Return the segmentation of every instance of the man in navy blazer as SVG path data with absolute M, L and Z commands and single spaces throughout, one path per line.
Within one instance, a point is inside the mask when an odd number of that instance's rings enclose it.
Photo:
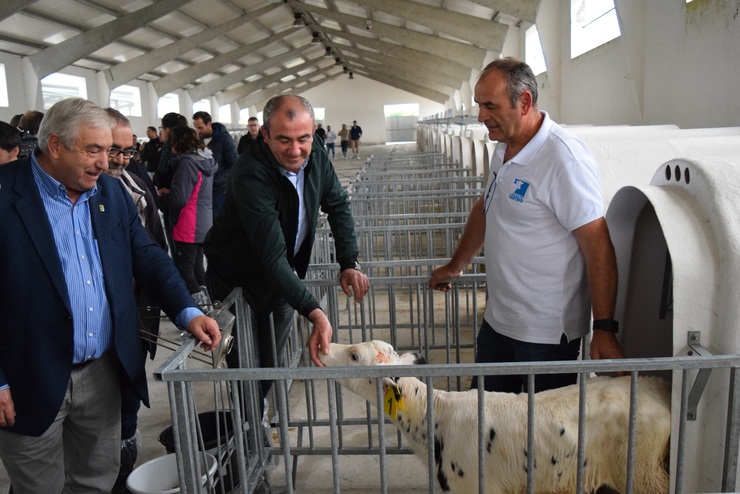
M 215 349 L 221 338 L 217 323 L 197 309 L 169 256 L 153 241 L 140 222 L 133 201 L 119 181 L 102 173 L 108 166 L 112 119 L 92 102 L 74 98 L 56 103 L 45 116 L 39 132 L 39 148 L 33 156 L 0 167 L 0 326 L 0 455 L 16 492 L 109 492 L 117 478 L 120 455 L 120 395 L 122 387 L 131 387 L 148 407 L 148 398 L 144 360 L 140 344 L 132 279 L 155 299 L 170 318 L 200 340 L 205 350 Z

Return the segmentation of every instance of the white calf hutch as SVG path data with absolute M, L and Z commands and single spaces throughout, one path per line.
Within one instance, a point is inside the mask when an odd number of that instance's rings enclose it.
M 428 407 L 425 425 L 428 456 L 422 460 L 412 456 L 410 444 L 387 420 L 378 420 L 377 409 L 384 410 L 386 378 L 416 377 L 426 384 L 428 404 L 432 404 L 432 389 L 466 391 L 473 375 L 524 373 L 579 372 L 578 403 L 581 418 L 586 416 L 587 380 L 596 372 L 628 371 L 631 396 L 637 396 L 641 375 L 659 374 L 671 381 L 671 428 L 669 468 L 671 492 L 731 492 L 736 490 L 738 443 L 738 348 L 740 220 L 737 201 L 731 195 L 740 189 L 740 159 L 664 160 L 652 163 L 653 181 L 621 187 L 610 201 L 607 215 L 618 256 L 620 283 L 617 318 L 622 322 L 621 339 L 629 358 L 622 361 L 580 361 L 557 364 L 474 364 L 475 337 L 485 306 L 486 290 L 481 258 L 473 261 L 448 294 L 430 291 L 426 286 L 430 271 L 450 255 L 465 219 L 460 212 L 480 195 L 480 181 L 451 179 L 450 173 L 404 177 L 389 174 L 395 169 L 430 166 L 450 161 L 430 151 L 368 162 L 366 172 L 376 171 L 382 185 L 364 184 L 359 176 L 352 191 L 363 267 L 371 279 L 371 291 L 360 304 L 348 300 L 337 286 L 329 230 L 320 232 L 315 260 L 306 282 L 323 303 L 338 342 L 348 344 L 377 339 L 391 343 L 399 353 L 412 350 L 425 356 L 429 365 L 394 366 L 390 376 L 388 366 L 314 368 L 303 350 L 309 329 L 299 320 L 292 334 L 283 369 L 194 369 L 187 364 L 195 342 L 185 342 L 157 372 L 157 378 L 168 382 L 181 492 L 259 492 L 261 479 L 269 476 L 273 492 L 442 492 L 435 455 L 433 406 Z M 486 440 L 484 392 L 474 392 L 473 405 L 479 424 L 467 432 L 474 469 L 465 473 L 478 479 L 478 492 L 498 492 L 485 478 Z M 528 405 L 519 425 L 527 430 L 527 450 L 536 453 L 511 460 L 528 474 L 526 492 L 536 492 L 537 462 L 547 461 L 536 447 L 537 408 L 532 394 L 521 397 Z M 234 350 L 255 362 L 246 307 L 236 289 L 223 304 L 233 309 L 217 313 L 222 326 L 243 336 Z M 624 471 L 625 492 L 637 492 L 633 479 L 635 438 L 640 436 L 637 399 L 625 401 L 627 459 Z M 585 444 L 590 433 L 586 419 L 578 421 L 575 481 L 580 485 L 589 471 Z M 371 379 L 378 393 L 373 404 L 338 386 L 336 379 L 360 378 Z M 264 421 L 256 395 L 257 380 L 275 380 Z M 219 469 L 204 487 L 199 458 L 204 450 L 218 459 Z M 213 400 L 205 404 L 194 399 L 193 386 L 213 387 Z M 200 415 L 219 410 L 216 432 L 206 431 Z M 357 465 L 366 472 L 361 476 L 353 474 Z

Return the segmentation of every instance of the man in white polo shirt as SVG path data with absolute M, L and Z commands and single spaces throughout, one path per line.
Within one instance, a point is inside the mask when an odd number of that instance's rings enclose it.
M 619 324 L 613 320 L 617 286 L 616 259 L 605 220 L 598 167 L 585 144 L 552 121 L 547 114 L 537 109 L 537 81 L 528 65 L 512 58 L 493 61 L 483 71 L 475 88 L 475 100 L 479 107 L 479 121 L 486 124 L 490 139 L 498 142 L 491 161 L 489 180 L 485 192 L 473 207 L 460 243 L 449 263 L 436 269 L 428 283 L 431 288 L 445 291 L 450 289 L 449 279 L 460 274 L 468 262 L 485 246 L 488 299 L 487 307 L 478 337 L 477 362 L 512 362 L 573 360 L 578 358 L 581 340 L 588 332 L 592 312 L 594 321 L 590 358 L 622 358 L 623 353 L 615 336 Z M 502 376 L 485 377 L 485 389 L 491 391 L 520 392 L 527 390 L 527 376 Z M 539 391 L 576 383 L 577 374 L 536 375 L 535 388 Z

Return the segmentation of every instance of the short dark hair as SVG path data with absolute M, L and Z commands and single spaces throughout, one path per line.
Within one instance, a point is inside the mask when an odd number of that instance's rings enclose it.
M 150 130 L 155 133 L 157 132 L 157 128 L 153 126 L 149 126 L 148 125 L 147 130 Z
M 21 142 L 20 135 L 17 128 L 14 127 L 8 123 L 0 121 L 0 147 L 6 151 L 10 151 L 15 148 L 20 148 Z
M 532 96 L 532 103 L 533 107 L 537 108 L 538 92 L 538 87 L 536 78 L 531 68 L 524 62 L 512 57 L 507 57 L 495 60 L 487 65 L 483 70 L 479 78 L 480 81 L 486 74 L 492 71 L 497 71 L 501 73 L 506 77 L 508 84 L 508 91 L 512 108 L 516 106 L 517 102 L 524 91 L 529 91 Z
M 178 125 L 188 125 L 187 119 L 183 116 L 178 113 L 171 112 L 164 115 L 161 120 L 162 126 L 169 129 L 173 128 Z
M 185 125 L 177 125 L 171 129 L 169 136 L 169 142 L 171 146 L 176 147 L 178 153 L 195 153 L 197 150 L 205 148 L 205 143 L 200 138 L 195 130 Z
M 211 115 L 207 112 L 203 111 L 198 111 L 193 115 L 192 119 L 195 120 L 201 120 L 205 124 L 211 123 L 212 119 Z
M 248 122 L 255 121 L 259 123 L 259 122 L 258 118 L 253 116 L 248 118 Z
M 41 122 L 44 116 L 44 113 L 37 111 L 30 110 L 24 113 L 20 121 L 20 127 L 25 131 L 34 136 L 38 134 Z
M 15 114 L 11 119 L 9 123 L 9 124 L 17 129 L 20 125 L 20 121 L 23 115 L 24 114 Z

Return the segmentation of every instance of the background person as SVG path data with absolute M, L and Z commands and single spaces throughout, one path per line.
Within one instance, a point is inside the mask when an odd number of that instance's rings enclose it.
M 4 164 L 13 161 L 17 159 L 20 151 L 21 139 L 18 130 L 8 123 L 0 121 L 0 164 Z
M 213 178 L 212 203 L 212 214 L 214 218 L 218 215 L 223 207 L 226 189 L 226 185 L 228 174 L 239 157 L 234 140 L 228 132 L 224 125 L 216 122 L 212 122 L 211 116 L 208 112 L 200 111 L 193 114 L 193 125 L 198 134 L 212 153 L 213 159 L 218 167 Z
M 479 107 L 478 120 L 487 126 L 490 139 L 498 142 L 491 160 L 489 182 L 485 193 L 472 208 L 463 236 L 449 263 L 433 271 L 429 287 L 440 290 L 450 290 L 449 279 L 461 273 L 469 261 L 484 246 L 489 299 L 477 340 L 476 362 L 506 362 L 572 360 L 578 358 L 581 338 L 588 334 L 591 312 L 595 321 L 590 358 L 618 358 L 624 356 L 614 334 L 618 326 L 613 320 L 617 287 L 616 258 L 605 220 L 597 165 L 586 145 L 552 121 L 547 113 L 537 110 L 537 80 L 527 64 L 511 58 L 494 61 L 485 67 L 475 87 L 474 98 Z M 485 390 L 519 392 L 527 389 L 527 376 L 502 376 L 485 377 Z M 536 391 L 576 383 L 577 374 L 544 374 L 535 377 Z
M 327 125 L 325 140 L 327 150 L 327 154 L 331 154 L 332 159 L 336 158 L 335 157 L 335 142 L 337 138 L 337 133 L 331 129 L 331 125 Z
M 350 144 L 352 152 L 352 159 L 359 159 L 359 142 L 362 135 L 362 129 L 358 124 L 357 126 L 357 121 L 353 121 L 353 124 L 349 131 L 350 137 Z
M 249 117 L 247 126 L 249 131 L 241 137 L 238 143 L 237 149 L 237 153 L 240 155 L 245 151 L 248 146 L 255 142 L 257 137 L 259 134 L 260 126 L 259 121 L 257 117 Z
M 135 175 L 128 173 L 127 168 L 135 153 L 134 146 L 127 147 L 127 142 L 131 142 L 132 131 L 129 120 L 117 110 L 106 107 L 105 112 L 115 121 L 112 130 L 112 146 L 108 151 L 108 165 L 107 174 L 121 181 L 135 204 L 140 221 L 152 239 L 167 253 L 167 247 L 163 227 L 152 194 L 142 179 Z M 122 491 L 128 476 L 133 470 L 137 458 L 138 450 L 136 436 L 138 420 L 138 413 L 141 403 L 139 398 L 129 387 L 123 387 L 121 398 L 121 462 L 116 487 L 117 491 Z M 160 308 L 153 299 L 144 292 L 139 285 L 134 284 L 136 304 L 139 315 L 139 328 L 146 333 L 146 338 L 141 338 L 142 354 L 148 354 L 153 359 L 156 352 L 156 338 L 159 334 Z
M 172 153 L 169 141 L 169 137 L 171 129 L 179 125 L 188 126 L 188 121 L 184 116 L 174 112 L 171 112 L 164 115 L 161 120 L 161 125 L 159 128 L 159 138 L 162 146 L 161 147 L 160 163 L 153 177 L 153 182 L 158 189 L 170 189 L 174 173 L 174 168 L 172 164 Z M 163 220 L 166 236 L 170 250 L 170 254 L 174 257 L 176 254 L 175 244 L 172 238 L 172 225 L 170 221 L 170 214 L 168 206 L 160 202 L 160 209 L 163 214 Z M 160 197 L 158 192 L 157 197 Z
M 342 127 L 338 133 L 338 137 L 339 135 L 343 159 L 347 159 L 347 155 L 349 143 L 349 130 L 346 126 L 346 124 L 342 124 Z
M 144 143 L 140 154 L 140 159 L 146 170 L 148 172 L 153 176 L 154 173 L 159 165 L 162 151 L 162 145 L 155 127 L 149 125 L 146 132 L 149 139 L 148 142 Z
M 176 253 L 173 257 L 193 299 L 202 306 L 207 304 L 208 298 L 205 286 L 205 271 L 203 245 L 206 234 L 213 224 L 212 201 L 212 188 L 217 167 L 212 154 L 194 130 L 186 126 L 177 126 L 170 130 L 169 141 L 173 155 L 174 175 L 170 189 L 159 189 L 160 199 L 169 209 L 170 221 L 173 227 L 172 235 Z
M 196 309 L 171 259 L 154 243 L 142 225 L 132 200 L 120 182 L 102 173 L 108 168 L 108 151 L 112 144 L 111 119 L 102 109 L 85 99 L 67 98 L 50 107 L 39 130 L 39 153 L 0 168 L 0 214 L 4 218 L 0 225 L 0 318 L 0 338 L 4 343 L 0 351 L 0 455 L 15 492 L 111 492 L 119 470 L 121 389 L 129 386 L 148 406 L 147 381 L 137 322 L 137 316 L 132 279 L 158 300 L 170 319 L 196 336 L 207 350 L 215 349 L 221 338 L 217 323 Z

